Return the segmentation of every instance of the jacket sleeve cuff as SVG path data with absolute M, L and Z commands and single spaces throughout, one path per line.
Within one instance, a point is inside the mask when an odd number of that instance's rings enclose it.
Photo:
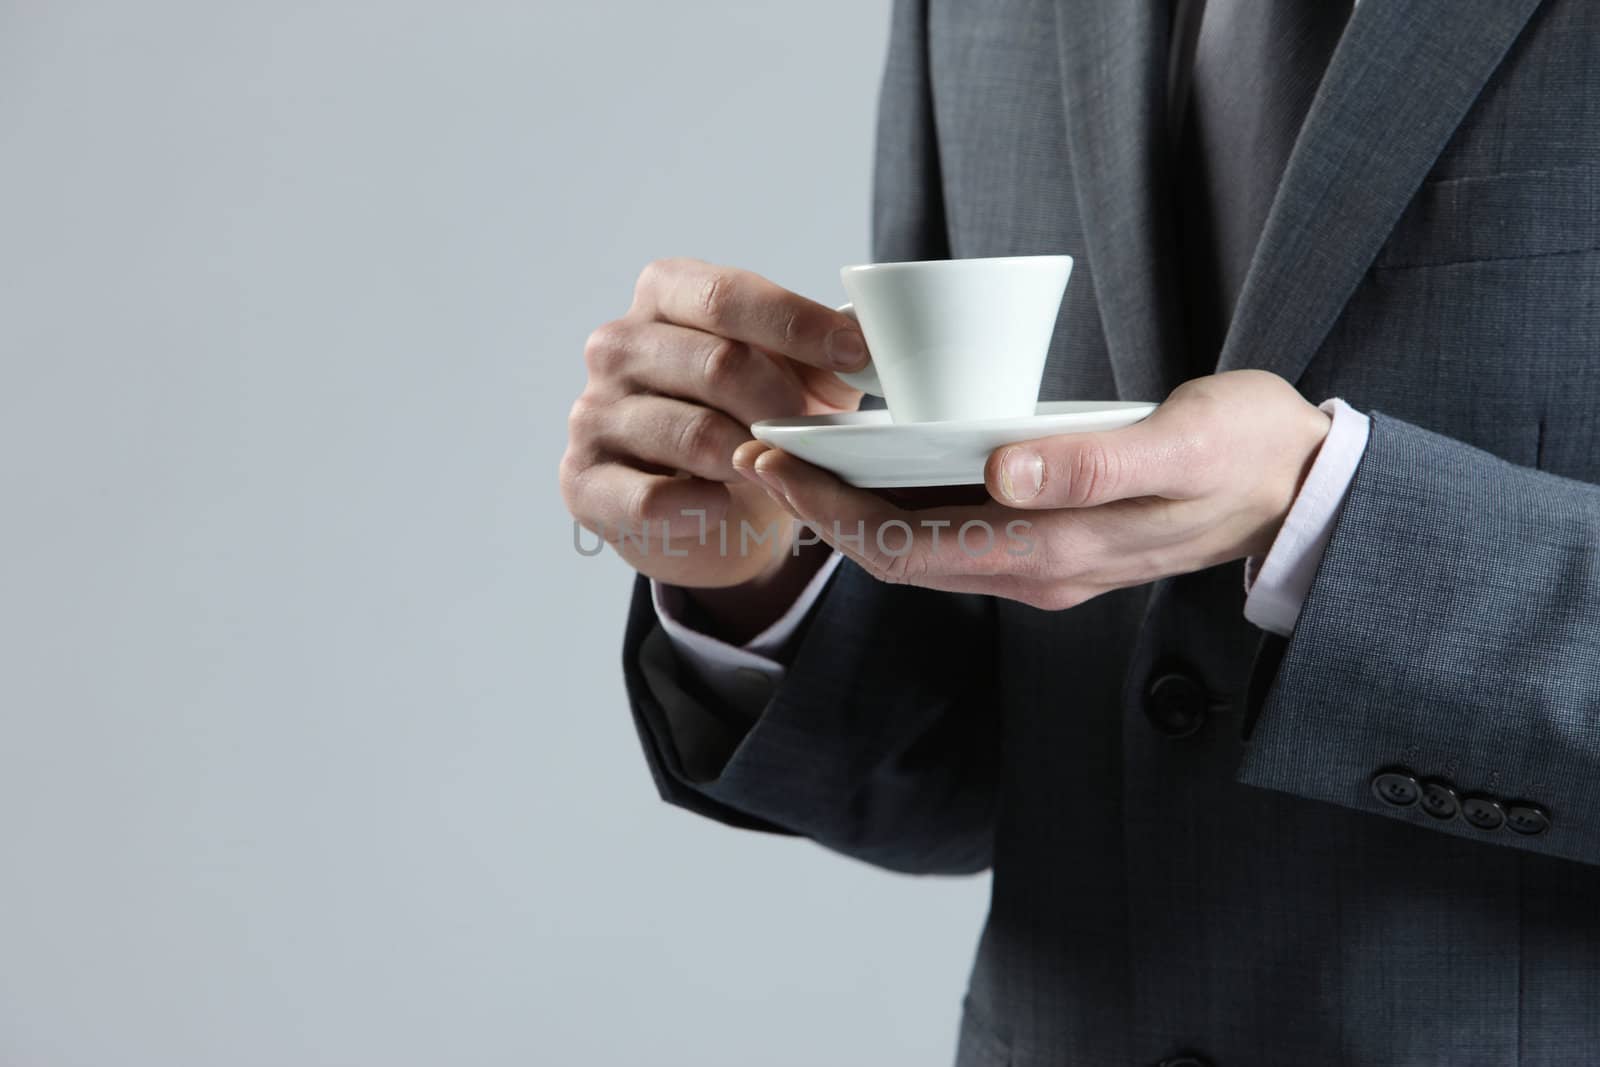
M 717 698 L 752 719 L 759 715 L 774 688 L 784 679 L 785 665 L 777 658 L 813 608 L 843 557 L 835 551 L 821 566 L 793 602 L 779 618 L 745 644 L 737 646 L 690 627 L 684 621 L 683 600 L 686 595 L 683 589 L 651 580 L 651 600 L 655 613 L 680 665 Z
M 1510 463 L 1478 449 L 1374 412 L 1370 440 L 1292 636 L 1270 637 L 1251 691 L 1262 693 L 1237 780 L 1488 844 L 1497 844 L 1600 865 L 1600 739 L 1593 714 L 1600 700 L 1600 572 L 1593 547 L 1600 538 L 1600 488 Z M 1418 783 L 1416 794 L 1385 789 L 1387 773 Z M 1428 789 L 1443 796 L 1436 810 L 1422 801 Z M 1549 824 L 1517 815 L 1540 812 Z

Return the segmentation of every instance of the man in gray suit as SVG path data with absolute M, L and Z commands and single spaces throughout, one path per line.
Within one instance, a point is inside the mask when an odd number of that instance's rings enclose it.
M 1079 265 L 1059 318 L 1043 399 L 1165 399 L 1144 424 L 1005 449 L 991 459 L 986 502 L 910 513 L 748 439 L 753 419 L 849 409 L 859 400 L 828 372 L 865 358 L 851 320 L 742 272 L 672 260 L 646 270 L 628 316 L 596 332 L 561 474 L 570 508 L 591 529 L 650 518 L 666 524 L 683 556 L 617 546 L 641 572 L 623 652 L 635 720 L 663 798 L 731 825 L 799 835 L 895 871 L 993 871 L 993 900 L 964 1006 L 958 1064 L 1541 1065 L 1600 1063 L 1600 394 L 1600 5 L 1586 0 L 1364 0 L 1352 11 L 1331 3 L 1131 0 L 900 0 L 882 89 L 873 253 L 880 261 L 1072 252 Z M 1029 517 L 1039 550 L 975 559 L 926 539 L 926 517 Z M 788 514 L 815 524 L 825 540 L 778 554 L 726 555 L 694 537 L 700 521 L 766 524 Z M 894 557 L 834 532 L 907 517 L 920 532 L 912 551 Z

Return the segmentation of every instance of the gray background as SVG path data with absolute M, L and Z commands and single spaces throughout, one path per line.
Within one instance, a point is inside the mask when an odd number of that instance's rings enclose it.
M 554 480 L 588 329 L 623 311 L 636 270 L 654 255 L 685 254 L 750 266 L 822 300 L 842 299 L 834 268 L 864 258 L 872 107 L 888 5 L 826 2 L 426 3 L 0 1 L 0 1060 L 4 1067 L 340 1064 L 900 1064 L 946 1062 L 986 884 L 891 877 L 801 843 L 739 834 L 668 809 L 655 800 L 626 713 L 616 661 L 629 574 L 615 559 L 579 559 Z

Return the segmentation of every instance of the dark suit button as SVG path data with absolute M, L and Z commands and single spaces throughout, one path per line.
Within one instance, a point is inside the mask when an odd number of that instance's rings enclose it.
M 1510 802 L 1506 808 L 1505 814 L 1506 824 L 1515 832 L 1531 836 L 1542 834 L 1550 828 L 1551 822 L 1548 812 L 1538 805 L 1528 802 Z
M 1196 1055 L 1182 1055 L 1161 1060 L 1155 1067 L 1212 1067 L 1211 1061 Z
M 1456 816 L 1460 808 L 1460 801 L 1457 792 L 1449 782 L 1439 779 L 1427 779 L 1419 783 L 1421 788 L 1420 807 L 1429 815 L 1442 820 L 1450 820 Z
M 1465 819 L 1476 828 L 1487 831 L 1497 830 L 1505 823 L 1505 813 L 1499 801 L 1491 796 L 1480 794 L 1470 794 L 1461 799 L 1461 808 Z
M 1418 781 L 1408 769 L 1401 767 L 1388 767 L 1377 772 L 1371 780 L 1370 787 L 1374 796 L 1387 805 L 1394 807 L 1408 807 L 1417 801 L 1422 791 Z
M 1194 678 L 1186 673 L 1173 672 L 1159 675 L 1151 680 L 1146 692 L 1145 712 L 1153 727 L 1170 738 L 1188 737 L 1198 731 L 1207 719 L 1208 696 L 1204 687 Z

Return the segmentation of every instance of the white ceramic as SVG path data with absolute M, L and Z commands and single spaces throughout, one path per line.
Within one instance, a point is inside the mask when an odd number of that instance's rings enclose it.
M 844 309 L 858 317 L 872 360 L 866 371 L 839 375 L 854 387 L 883 397 L 895 423 L 1025 417 L 1033 412 L 1059 308 L 1074 262 L 1070 255 L 1053 255 L 874 264 L 842 267 L 841 279 L 852 303 Z
M 1000 446 L 1066 433 L 1113 429 L 1139 422 L 1155 409 L 1154 403 L 1065 401 L 1038 403 L 1035 414 L 1026 417 L 907 424 L 892 422 L 887 412 L 880 410 L 767 420 L 755 423 L 750 430 L 758 440 L 832 472 L 849 484 L 867 488 L 895 488 L 983 483 L 986 458 Z

